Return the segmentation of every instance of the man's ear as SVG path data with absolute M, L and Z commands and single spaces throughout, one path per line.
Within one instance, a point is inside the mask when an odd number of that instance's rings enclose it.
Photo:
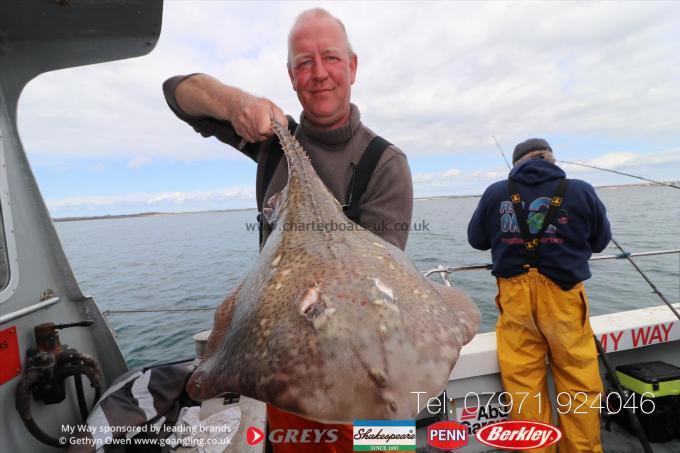
M 289 61 L 287 64 L 287 69 L 290 80 L 294 91 L 297 91 L 295 87 L 294 78 L 294 77 L 290 63 Z
M 356 74 L 358 63 L 358 59 L 357 54 L 353 53 L 350 58 L 350 70 L 351 76 L 350 81 L 351 79 L 351 84 L 354 84 L 356 78 Z

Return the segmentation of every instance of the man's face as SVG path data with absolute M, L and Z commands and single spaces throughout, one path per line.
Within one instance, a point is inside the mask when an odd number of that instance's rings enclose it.
M 342 29 L 336 21 L 327 17 L 311 17 L 297 24 L 291 37 L 291 59 L 288 69 L 293 88 L 296 92 L 305 112 L 305 118 L 317 126 L 326 129 L 331 129 L 344 126 L 349 119 L 349 107 L 351 92 L 351 86 L 354 82 L 357 65 L 357 55 L 350 56 Z

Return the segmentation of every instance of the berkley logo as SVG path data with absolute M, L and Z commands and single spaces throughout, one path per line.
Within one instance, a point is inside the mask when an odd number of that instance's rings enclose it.
M 546 447 L 554 444 L 558 442 L 562 436 L 559 429 L 551 425 L 535 421 L 526 420 L 522 421 L 503 421 L 482 427 L 476 434 L 477 441 L 492 447 L 509 450 L 526 450 Z
M 441 421 L 429 426 L 427 430 L 427 444 L 438 449 L 447 451 L 463 447 L 468 444 L 468 433 L 467 426 L 453 421 Z

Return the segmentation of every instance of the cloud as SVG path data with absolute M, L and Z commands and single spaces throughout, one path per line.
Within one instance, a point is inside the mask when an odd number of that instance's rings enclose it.
M 136 157 L 129 161 L 127 164 L 128 167 L 134 169 L 135 169 L 152 164 L 152 158 L 148 157 Z
M 640 158 L 649 164 L 659 165 L 666 164 L 680 164 L 680 150 L 676 151 L 667 151 L 654 154 L 650 155 L 643 156 Z
M 628 4 L 443 3 L 331 4 L 329 9 L 344 20 L 360 62 L 354 97 L 371 127 L 400 145 L 408 154 L 495 152 L 488 138 L 494 134 L 513 143 L 534 132 L 673 140 L 680 125 L 680 91 L 675 88 L 680 75 L 675 56 L 680 54 L 680 40 L 674 39 L 680 7 L 672 3 Z M 160 85 L 167 76 L 201 71 L 214 74 L 226 82 L 270 98 L 296 116 L 300 109 L 285 71 L 286 35 L 295 15 L 309 5 L 294 3 L 166 2 L 163 29 L 157 48 L 147 57 L 44 74 L 28 86 L 20 107 L 22 128 L 28 148 L 40 152 L 88 156 L 112 154 L 131 159 L 138 155 L 186 159 L 229 158 L 215 142 L 203 140 L 170 113 L 161 95 Z M 526 17 L 539 17 L 538 26 L 525 29 Z M 367 19 L 380 14 L 381 21 Z M 51 108 L 43 108 L 48 98 Z
M 104 163 L 100 162 L 95 162 L 90 165 L 89 166 L 89 170 L 94 173 L 100 173 L 105 171 L 107 167 Z
M 680 170 L 680 162 L 670 150 L 678 149 L 677 132 L 680 128 L 680 103 L 677 26 L 680 18 L 679 3 L 446 2 L 340 3 L 320 4 L 343 20 L 360 62 L 352 99 L 361 109 L 363 122 L 406 152 L 413 169 L 416 194 L 480 193 L 488 182 L 507 177 L 507 168 L 488 168 L 499 159 L 493 135 L 505 146 L 532 136 L 545 136 L 551 143 L 589 141 L 607 145 L 605 154 L 582 146 L 572 150 L 579 158 L 605 167 L 622 168 L 664 179 Z M 206 140 L 173 115 L 162 96 L 161 85 L 170 75 L 205 72 L 254 94 L 271 99 L 296 118 L 301 110 L 285 69 L 287 31 L 297 14 L 317 3 L 262 2 L 173 1 L 164 3 L 163 28 L 157 47 L 149 56 L 43 74 L 27 86 L 18 106 L 21 137 L 31 160 L 57 161 L 68 158 L 99 162 L 107 172 L 107 159 L 126 162 L 129 168 L 151 167 L 166 161 L 181 162 L 247 159 L 213 138 Z M 446 156 L 450 174 L 417 172 L 421 159 Z M 211 203 L 193 196 L 181 202 L 185 206 Z M 568 169 L 578 174 L 599 175 L 573 166 Z M 528 17 L 532 18 L 532 27 L 526 27 Z M 172 203 L 170 195 L 161 202 Z
M 213 210 L 229 208 L 250 208 L 254 207 L 255 194 L 253 188 L 239 187 L 234 187 L 203 191 L 183 192 L 143 193 L 116 195 L 70 197 L 55 199 L 48 199 L 46 203 L 53 217 L 79 216 L 86 215 L 124 214 L 142 212 L 176 212 L 206 210 Z
M 653 167 L 660 170 L 659 166 L 675 166 L 680 165 L 680 150 L 671 150 L 653 153 L 643 153 L 627 151 L 622 151 L 607 153 L 589 160 L 573 162 L 576 164 L 582 163 L 607 169 L 628 169 L 632 168 L 643 169 Z M 582 167 L 580 167 L 574 171 L 587 172 L 591 172 L 594 170 Z
M 606 154 L 595 159 L 591 159 L 588 163 L 592 165 L 597 166 L 613 169 L 614 168 L 620 167 L 635 160 L 638 156 L 634 153 L 630 152 L 615 152 Z
M 450 169 L 452 170 L 445 171 L 443 174 L 444 177 L 455 177 L 460 175 L 461 174 L 460 170 L 456 169 Z
M 428 173 L 415 173 L 412 178 L 414 187 L 414 197 L 420 197 L 438 195 L 449 195 L 454 193 L 459 194 L 468 192 L 464 190 L 461 192 L 462 188 L 461 183 L 478 179 L 473 177 L 463 175 L 459 169 L 453 168 L 445 171 Z M 458 189 L 457 193 L 452 191 Z
M 412 180 L 414 184 L 415 185 L 428 183 L 432 181 L 433 181 L 435 176 L 431 173 L 421 173 L 413 175 Z
M 164 202 L 169 202 L 178 205 L 186 204 L 195 201 L 226 201 L 235 199 L 251 201 L 254 200 L 254 191 L 249 188 L 230 188 L 221 190 L 190 192 L 179 192 L 165 193 L 150 197 L 146 200 L 146 204 L 152 205 Z

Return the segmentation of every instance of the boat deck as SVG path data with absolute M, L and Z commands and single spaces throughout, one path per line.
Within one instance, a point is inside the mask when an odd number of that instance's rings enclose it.
M 634 453 L 643 451 L 642 445 L 636 437 L 620 426 L 616 423 L 612 423 L 610 433 L 603 426 L 601 432 L 601 437 L 603 448 L 606 453 Z M 680 439 L 676 439 L 665 443 L 649 443 L 654 453 L 680 453 Z

